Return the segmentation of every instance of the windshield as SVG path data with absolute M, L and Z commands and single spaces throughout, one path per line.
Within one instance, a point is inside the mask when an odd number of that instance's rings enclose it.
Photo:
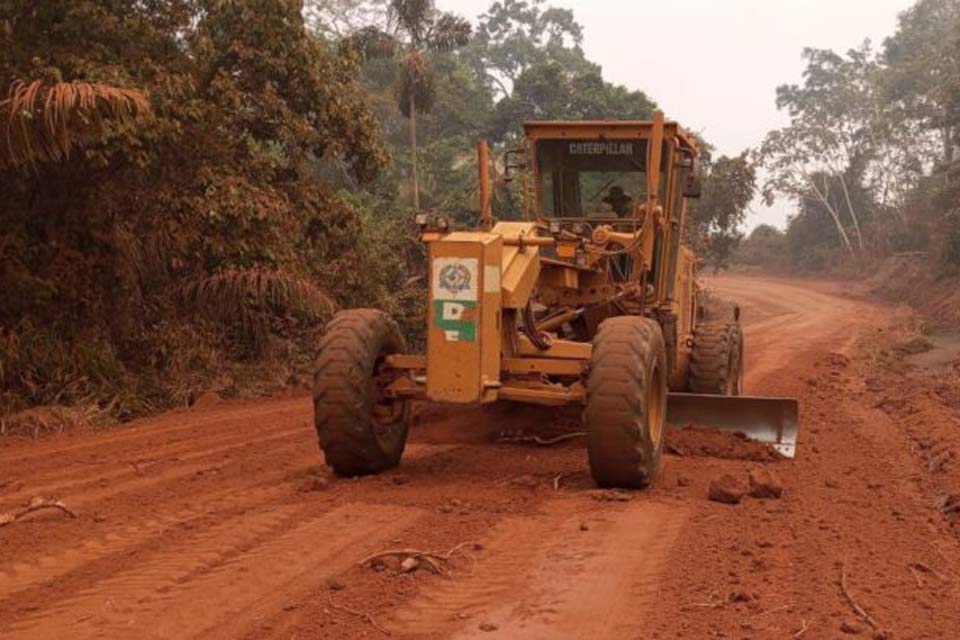
M 537 143 L 537 167 L 540 178 L 538 187 L 541 213 L 547 218 L 581 218 L 618 219 L 632 217 L 635 207 L 646 201 L 646 140 L 542 140 Z

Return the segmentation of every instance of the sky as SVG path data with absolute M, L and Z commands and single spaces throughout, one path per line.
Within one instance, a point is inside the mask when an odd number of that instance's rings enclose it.
M 766 132 L 787 124 L 787 117 L 775 108 L 775 89 L 780 84 L 801 82 L 803 67 L 801 52 L 806 47 L 847 51 L 869 38 L 877 48 L 895 30 L 898 14 L 913 5 L 915 0 L 547 0 L 547 4 L 571 9 L 584 29 L 584 47 L 587 58 L 603 66 L 605 80 L 647 92 L 670 118 L 705 136 L 721 154 L 735 155 L 760 143 Z M 765 222 L 782 227 L 793 208 L 790 202 L 780 201 L 768 209 L 757 199 L 748 215 L 747 229 Z M 453 11 L 474 21 L 489 6 L 489 0 L 435 0 L 438 9 Z

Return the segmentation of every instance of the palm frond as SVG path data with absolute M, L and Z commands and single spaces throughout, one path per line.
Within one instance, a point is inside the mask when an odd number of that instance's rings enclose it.
M 357 31 L 348 37 L 344 41 L 348 47 L 358 52 L 363 59 L 373 59 L 388 58 L 397 54 L 401 48 L 401 44 L 396 37 L 374 26 L 368 26 Z
M 264 309 L 296 310 L 315 318 L 333 309 L 335 305 L 331 298 L 309 280 L 284 271 L 255 267 L 246 269 L 231 268 L 212 275 L 193 279 L 182 288 L 181 293 L 189 303 L 221 319 L 238 319 L 246 324 L 250 319 L 250 314 Z
M 406 117 L 411 117 L 410 99 L 412 94 L 418 112 L 427 113 L 432 109 L 435 97 L 435 77 L 431 63 L 426 57 L 416 52 L 410 52 L 402 59 L 395 89 L 395 93 L 399 110 Z
M 434 52 L 446 52 L 464 46 L 469 43 L 472 33 L 472 26 L 468 21 L 452 13 L 443 13 L 435 22 L 426 40 L 427 47 Z
M 131 126 L 140 118 L 151 111 L 146 94 L 138 90 L 93 83 L 73 82 L 48 85 L 39 80 L 28 83 L 18 79 L 11 86 L 7 97 L 0 102 L 0 123 L 6 123 L 5 132 L 0 137 L 0 166 L 19 166 L 62 161 L 74 148 L 103 142 L 113 133 Z

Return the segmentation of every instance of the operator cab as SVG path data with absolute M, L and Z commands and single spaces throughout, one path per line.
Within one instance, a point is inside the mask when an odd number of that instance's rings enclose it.
M 537 189 L 540 212 L 544 218 L 565 221 L 588 221 L 622 226 L 625 221 L 630 225 L 636 218 L 637 209 L 647 201 L 646 172 L 647 141 L 640 139 L 625 140 L 597 139 L 540 139 L 535 142 L 535 173 L 538 177 Z

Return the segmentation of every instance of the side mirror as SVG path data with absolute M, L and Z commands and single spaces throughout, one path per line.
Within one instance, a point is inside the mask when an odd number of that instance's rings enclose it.
M 522 148 L 508 149 L 504 154 L 504 181 L 509 182 L 513 180 L 513 176 L 516 172 L 526 170 L 526 150 Z
M 701 197 L 703 181 L 703 172 L 702 165 L 699 158 L 692 158 L 690 165 L 684 172 L 682 187 L 682 195 L 687 198 L 696 199 Z

